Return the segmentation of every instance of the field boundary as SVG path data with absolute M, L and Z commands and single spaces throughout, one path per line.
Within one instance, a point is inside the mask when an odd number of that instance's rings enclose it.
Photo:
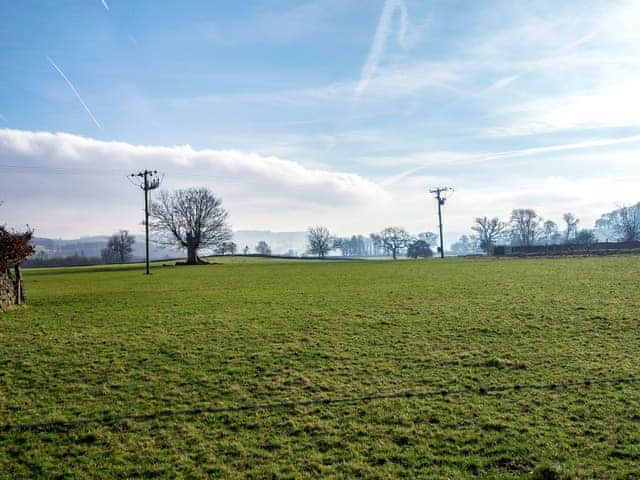
M 628 377 L 586 379 L 578 381 L 551 383 L 496 385 L 422 391 L 405 391 L 385 393 L 378 393 L 361 396 L 333 398 L 320 398 L 305 400 L 223 406 L 207 406 L 178 410 L 164 410 L 143 414 L 79 418 L 71 420 L 57 420 L 34 422 L 0 424 L 0 432 L 45 432 L 49 431 L 64 432 L 90 424 L 98 424 L 106 426 L 114 426 L 122 422 L 133 421 L 140 422 L 169 417 L 258 411 L 263 410 L 286 409 L 318 405 L 329 406 L 333 405 L 365 403 L 375 401 L 406 398 L 422 399 L 455 395 L 496 395 L 501 393 L 540 390 L 562 390 L 600 386 L 640 383 L 640 376 Z

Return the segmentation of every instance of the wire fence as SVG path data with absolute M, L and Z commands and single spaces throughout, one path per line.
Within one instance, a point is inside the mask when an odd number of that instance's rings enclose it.
M 96 424 L 106 426 L 113 426 L 126 421 L 141 422 L 170 417 L 183 416 L 194 416 L 206 414 L 216 414 L 264 411 L 321 405 L 326 406 L 345 405 L 395 399 L 421 399 L 465 395 L 492 395 L 537 390 L 563 390 L 611 385 L 634 384 L 640 383 L 640 377 L 599 378 L 555 383 L 536 383 L 501 385 L 471 386 L 454 389 L 446 389 L 422 391 L 404 391 L 385 393 L 377 393 L 361 396 L 330 398 L 320 398 L 304 400 L 290 400 L 267 403 L 221 406 L 208 405 L 189 409 L 168 409 L 149 413 L 78 418 L 70 420 L 54 420 L 38 422 L 14 423 L 0 424 L 0 432 L 45 432 L 49 431 L 64 432 L 91 424 Z

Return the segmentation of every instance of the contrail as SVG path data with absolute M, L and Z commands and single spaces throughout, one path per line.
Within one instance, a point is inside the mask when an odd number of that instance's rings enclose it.
M 102 129 L 102 127 L 89 108 L 82 98 L 78 91 L 62 70 L 58 67 L 54 61 L 47 55 L 47 59 L 51 65 L 52 65 L 65 81 L 76 96 L 79 101 L 92 120 L 98 128 Z
M 375 74 L 384 51 L 386 43 L 390 34 L 391 23 L 395 9 L 399 10 L 400 16 L 400 26 L 398 32 L 398 42 L 404 47 L 408 21 L 407 10 L 403 0 L 386 0 L 377 27 L 371 47 L 365 63 L 362 69 L 360 80 L 356 88 L 355 96 L 357 100 L 367 87 L 371 79 Z
M 523 157 L 543 153 L 559 152 L 589 148 L 607 147 L 608 146 L 640 142 L 640 135 L 633 135 L 633 136 L 614 138 L 592 140 L 576 143 L 563 144 L 517 150 L 499 152 L 481 155 L 470 156 L 462 162 L 468 164 L 479 163 L 492 160 Z M 422 170 L 433 166 L 433 162 L 429 164 L 417 166 L 382 180 L 378 185 L 385 186 L 389 186 L 404 178 Z
M 108 11 L 110 10 L 106 0 L 101 0 L 101 2 L 104 8 Z

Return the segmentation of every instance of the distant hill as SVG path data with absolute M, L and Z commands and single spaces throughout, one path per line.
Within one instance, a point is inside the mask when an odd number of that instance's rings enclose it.
M 256 245 L 260 241 L 265 241 L 271 248 L 273 254 L 283 254 L 291 250 L 298 255 L 305 253 L 307 249 L 307 236 L 306 232 L 281 232 L 242 230 L 234 232 L 233 241 L 238 245 L 238 252 L 242 252 L 247 245 L 252 253 Z
M 284 254 L 291 250 L 298 254 L 304 253 L 306 249 L 306 232 L 300 232 L 241 231 L 234 232 L 233 240 L 238 246 L 238 252 L 242 252 L 246 245 L 252 254 L 257 243 L 262 240 L 268 243 L 274 254 Z M 83 237 L 76 239 L 56 239 L 41 237 L 34 237 L 33 242 L 37 250 L 43 252 L 49 257 L 66 257 L 73 256 L 100 257 L 101 251 L 106 245 L 109 235 Z M 182 254 L 181 250 L 164 247 L 151 242 L 150 251 L 152 259 L 173 258 Z M 144 235 L 136 235 L 133 254 L 135 259 L 144 258 Z

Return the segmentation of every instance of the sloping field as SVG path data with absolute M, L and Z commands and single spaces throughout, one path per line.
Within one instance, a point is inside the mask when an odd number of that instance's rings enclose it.
M 0 315 L 0 478 L 125 478 L 129 477 L 248 478 L 640 478 L 640 384 L 632 380 L 640 374 L 640 257 L 610 257 L 581 259 L 318 262 L 292 261 L 248 261 L 198 267 L 156 268 L 152 277 L 143 276 L 141 267 L 32 270 L 25 274 L 30 307 Z M 279 401 L 308 403 L 271 405 Z

